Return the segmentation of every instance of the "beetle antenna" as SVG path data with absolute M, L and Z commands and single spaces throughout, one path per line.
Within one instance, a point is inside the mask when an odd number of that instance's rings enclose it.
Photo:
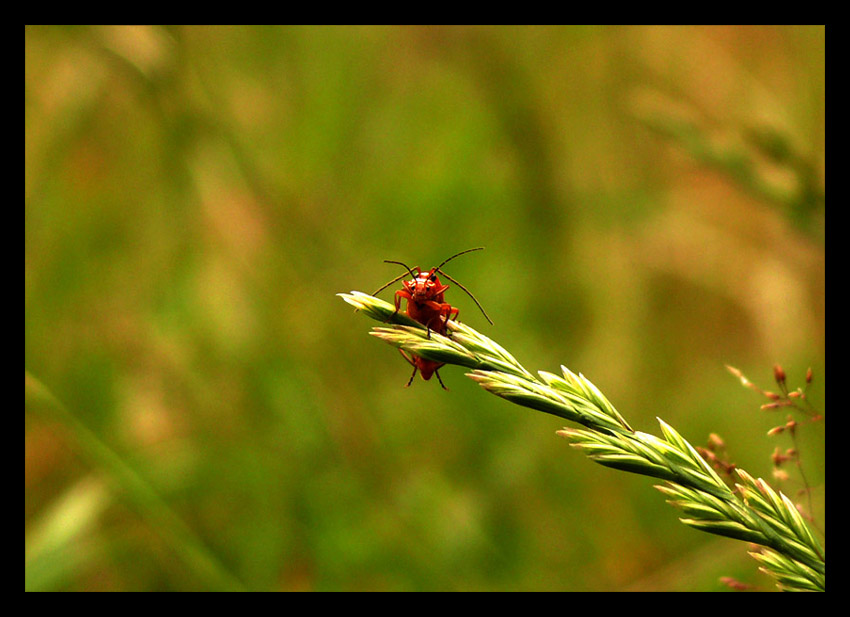
M 462 251 L 450 257 L 445 260 L 438 266 L 434 269 L 439 271 L 441 267 L 450 261 L 459 256 L 467 253 L 480 250 L 484 250 L 485 247 L 476 247 L 478 248 L 473 248 Z
M 410 274 L 412 278 L 416 278 L 416 275 L 413 273 L 411 268 L 402 262 L 398 261 L 390 260 L 384 260 L 384 263 L 388 263 L 400 265 L 407 269 Z
M 439 272 L 470 296 L 476 304 L 489 323 L 493 325 L 492 321 L 486 313 L 482 306 L 477 300 L 472 293 L 467 290 L 463 285 L 440 269 L 440 268 L 453 259 L 459 256 L 473 251 L 484 250 L 485 247 L 477 247 L 462 251 L 446 259 L 438 266 L 434 270 Z
M 378 293 L 406 276 L 406 274 L 402 274 L 387 283 L 371 294 L 372 296 L 376 296 Z M 416 279 L 416 276 L 408 266 L 400 261 L 384 260 L 385 263 L 389 263 L 401 265 L 407 269 L 412 278 Z
M 440 273 L 470 296 L 490 324 L 494 325 L 492 320 L 491 320 L 482 306 L 470 291 L 465 288 L 461 283 L 454 279 L 444 272 L 438 270 Z

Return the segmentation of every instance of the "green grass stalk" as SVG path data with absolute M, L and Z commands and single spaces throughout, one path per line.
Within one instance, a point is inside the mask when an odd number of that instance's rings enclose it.
M 699 530 L 748 542 L 763 547 L 750 553 L 760 562 L 763 571 L 773 576 L 780 590 L 825 590 L 825 563 L 823 549 L 792 502 L 761 479 L 755 479 L 741 469 L 735 469 L 738 481 L 733 489 L 726 484 L 699 453 L 675 429 L 659 419 L 661 436 L 635 431 L 590 381 L 562 366 L 562 376 L 542 371 L 535 377 L 500 345 L 466 325 L 450 320 L 447 337 L 428 331 L 384 301 L 364 293 L 353 291 L 340 297 L 366 315 L 384 324 L 374 328 L 370 334 L 392 345 L 430 360 L 471 368 L 467 375 L 488 391 L 515 404 L 551 414 L 579 424 L 583 428 L 564 428 L 556 432 L 598 463 L 608 467 L 661 479 L 664 483 L 656 487 L 668 498 L 668 502 L 685 512 L 680 522 Z

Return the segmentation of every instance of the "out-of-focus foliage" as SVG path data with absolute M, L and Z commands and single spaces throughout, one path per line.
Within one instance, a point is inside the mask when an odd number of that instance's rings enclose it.
M 689 531 L 648 482 L 593 465 L 555 436 L 559 420 L 501 403 L 450 366 L 440 372 L 450 392 L 419 378 L 405 390 L 410 368 L 394 350 L 366 335 L 370 324 L 334 295 L 351 290 L 371 291 L 402 272 L 384 258 L 429 268 L 457 251 L 484 244 L 486 251 L 460 257 L 446 269 L 476 295 L 496 324 L 489 327 L 470 299 L 454 287 L 447 296 L 467 322 L 508 346 L 527 368 L 555 371 L 561 363 L 588 376 L 637 430 L 651 430 L 660 416 L 694 445 L 721 434 L 731 459 L 770 480 L 772 451 L 790 444 L 765 432 L 785 420 L 727 374 L 726 363 L 767 384 L 776 362 L 801 386 L 807 366 L 815 368 L 810 398 L 822 401 L 824 349 L 824 27 L 30 27 L 25 30 L 25 521 L 27 589 L 88 590 L 533 590 L 716 589 L 721 575 L 771 588 L 738 543 Z M 823 428 L 812 424 L 797 435 L 817 523 L 823 524 Z M 781 489 L 796 500 L 801 485 L 791 469 Z

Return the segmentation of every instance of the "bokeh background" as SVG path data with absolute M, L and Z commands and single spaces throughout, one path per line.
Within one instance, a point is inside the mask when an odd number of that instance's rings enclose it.
M 25 36 L 25 583 L 31 590 L 720 590 L 723 575 L 771 590 L 744 544 L 687 529 L 650 480 L 597 466 L 554 434 L 564 421 L 491 397 L 454 366 L 440 371 L 449 392 L 419 378 L 406 390 L 410 369 L 396 350 L 367 335 L 372 323 L 334 295 L 352 290 L 371 292 L 401 272 L 384 258 L 430 268 L 458 250 L 486 245 L 445 268 L 477 296 L 496 324 L 490 327 L 468 297 L 455 288 L 448 295 L 463 320 L 502 344 L 533 372 L 566 366 L 591 378 L 635 428 L 657 434 L 659 416 L 699 446 L 714 432 L 725 440 L 729 459 L 797 498 L 802 485 L 794 467 L 782 484 L 772 477 L 771 452 L 792 446 L 786 435 L 766 436 L 787 414 L 758 409 L 766 401 L 726 372 L 732 364 L 763 388 L 776 390 L 772 366 L 782 364 L 794 389 L 812 366 L 811 400 L 824 411 L 824 152 L 825 30 L 821 27 L 27 27 Z M 797 438 L 817 525 L 823 531 L 823 423 L 802 426 Z

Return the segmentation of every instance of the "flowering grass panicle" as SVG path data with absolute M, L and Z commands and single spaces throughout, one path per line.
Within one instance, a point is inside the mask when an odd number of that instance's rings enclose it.
M 599 464 L 612 468 L 652 477 L 664 481 L 657 488 L 668 498 L 668 502 L 683 511 L 682 523 L 699 530 L 752 543 L 760 548 L 751 552 L 763 571 L 773 576 L 779 588 L 785 590 L 825 590 L 825 563 L 823 549 L 791 500 L 760 479 L 755 479 L 741 469 L 735 469 L 736 484 L 730 487 L 697 450 L 672 427 L 658 419 L 662 435 L 658 436 L 634 430 L 601 392 L 586 378 L 562 366 L 562 375 L 541 371 L 535 376 L 527 370 L 503 347 L 464 324 L 449 320 L 446 336 L 430 331 L 382 300 L 358 291 L 339 296 L 364 314 L 384 324 L 371 330 L 372 335 L 394 346 L 432 361 L 462 366 L 471 370 L 467 375 L 487 391 L 515 404 L 551 414 L 579 424 L 582 428 L 564 428 L 556 432 Z

